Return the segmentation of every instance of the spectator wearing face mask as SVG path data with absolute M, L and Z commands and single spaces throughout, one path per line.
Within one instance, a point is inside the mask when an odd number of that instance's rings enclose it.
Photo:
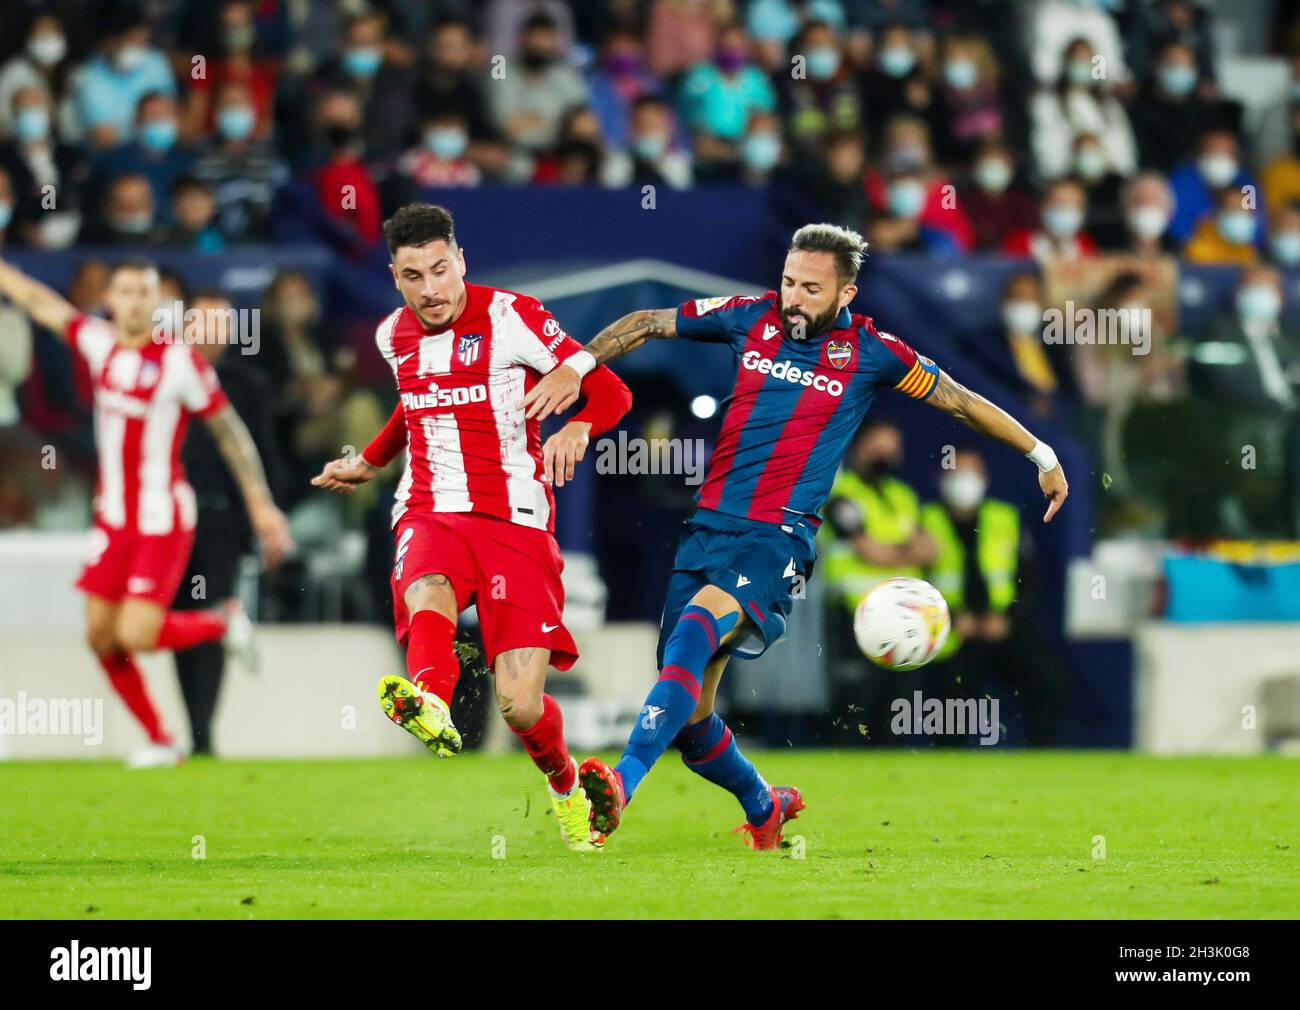
M 278 77 L 278 62 L 262 51 L 258 36 L 257 4 L 252 0 L 223 0 L 207 27 L 206 39 L 218 39 L 217 51 L 208 57 L 204 75 L 189 77 L 183 115 L 183 134 L 191 140 L 212 135 L 216 128 L 216 92 L 228 81 L 241 83 L 246 86 L 255 117 L 253 138 L 264 141 L 270 137 Z
M 1048 184 L 1040 208 L 1039 225 L 1033 229 L 1011 234 L 1003 244 L 1002 251 L 1010 256 L 1030 256 L 1042 262 L 1056 258 L 1073 259 L 1097 254 L 1097 244 L 1084 229 L 1087 212 L 1087 195 L 1083 187 L 1071 178 L 1060 178 Z
M 1098 54 L 1085 38 L 1075 38 L 1066 48 L 1059 78 L 1053 86 L 1041 88 L 1033 97 L 1030 109 L 1032 121 L 1032 146 L 1039 173 L 1047 180 L 1071 173 L 1076 139 L 1085 134 L 1096 138 L 1108 172 L 1124 176 L 1132 175 L 1137 163 L 1135 142 L 1127 113 L 1111 91 L 1111 65 L 1098 62 Z
M 511 143 L 529 154 L 535 155 L 554 147 L 559 140 L 563 117 L 572 107 L 586 105 L 587 87 L 578 71 L 565 61 L 558 27 L 554 19 L 544 12 L 528 16 L 520 31 L 518 53 L 508 60 L 508 71 L 503 78 L 491 80 L 486 88 L 490 112 L 496 129 Z
M 1209 79 L 1202 76 L 1192 46 L 1174 40 L 1164 45 L 1152 73 L 1132 102 L 1130 116 L 1135 134 L 1138 139 L 1140 164 L 1145 168 L 1167 174 L 1194 157 L 1198 139 L 1207 130 L 1222 127 L 1235 134 L 1241 119 L 1241 105 L 1220 97 Z
M 917 117 L 932 129 L 937 126 L 938 107 L 928 80 L 922 56 L 922 39 L 909 28 L 901 24 L 891 24 L 877 32 L 874 60 L 861 78 L 862 104 L 866 111 L 868 132 L 878 137 L 887 122 L 899 116 Z
M 365 150 L 370 158 L 394 159 L 405 149 L 415 132 L 418 120 L 416 76 L 412 56 L 401 41 L 390 37 L 385 16 L 373 8 L 347 20 L 340 57 L 327 67 L 316 87 L 317 92 L 343 90 L 357 95 L 363 110 L 362 132 Z
M 734 25 L 720 33 L 718 47 L 712 60 L 695 64 L 684 77 L 678 93 L 679 113 L 693 133 L 697 169 L 703 177 L 707 163 L 736 164 L 747 124 L 755 113 L 775 113 L 777 105 L 775 93 L 766 75 L 752 62 L 749 40 L 741 27 Z
M 26 35 L 26 43 L 22 50 L 0 66 L 0 136 L 9 133 L 12 127 L 11 117 L 15 98 L 19 91 L 36 88 L 51 96 L 66 95 L 65 84 L 72 62 L 68 57 L 67 39 L 59 18 L 51 13 L 39 13 L 32 16 Z M 78 124 L 71 101 L 65 99 L 58 106 L 51 132 L 61 137 L 64 142 L 71 143 L 80 140 Z M 7 27 L 17 28 L 17 24 L 7 24 Z
M 100 185 L 107 185 L 120 175 L 139 174 L 149 178 L 155 206 L 161 208 L 169 207 L 172 190 L 177 181 L 191 171 L 196 157 L 194 148 L 180 141 L 179 111 L 175 99 L 169 94 L 154 93 L 142 97 L 138 108 L 132 139 L 101 156 L 95 167 L 95 176 Z M 164 223 L 169 222 L 169 214 L 163 211 Z
M 204 253 L 219 252 L 226 246 L 217 223 L 215 199 L 210 185 L 192 177 L 187 177 L 178 181 L 171 196 L 172 209 L 168 243 Z
M 629 147 L 633 113 L 637 102 L 644 97 L 664 94 L 664 83 L 646 68 L 644 45 L 637 34 L 628 29 L 619 29 L 612 32 L 605 41 L 600 57 L 588 75 L 588 85 L 592 107 L 599 118 L 603 134 L 611 150 L 622 151 Z
M 475 66 L 475 38 L 468 22 L 457 18 L 447 18 L 440 21 L 430 33 L 419 67 L 419 79 L 416 85 L 417 104 L 424 114 L 436 109 L 455 108 L 465 117 L 471 142 L 471 157 L 483 168 L 490 161 L 500 168 L 501 160 L 496 149 L 503 151 L 489 118 L 484 90 L 485 82 Z M 485 160 L 482 148 L 493 147 L 493 156 Z
M 532 184 L 590 185 L 598 183 L 601 179 L 606 153 L 599 119 L 590 107 L 583 105 L 568 110 L 562 119 L 558 141 L 552 149 L 534 159 Z
M 973 242 L 973 231 L 956 187 L 934 163 L 929 129 L 923 120 L 913 116 L 899 116 L 887 124 L 884 131 L 880 168 L 871 168 L 866 175 L 867 196 L 873 209 L 886 216 L 898 218 L 897 207 L 890 209 L 888 188 L 891 179 L 901 173 L 913 175 L 920 181 L 924 192 L 921 210 L 917 222 L 927 230 L 945 234 L 959 253 L 969 251 Z
M 999 68 L 988 43 L 981 35 L 973 32 L 961 32 L 949 36 L 943 45 L 942 70 L 942 86 L 938 89 L 935 120 L 940 125 L 936 137 L 937 156 L 942 164 L 967 164 L 983 144 L 1002 136 L 1004 119 L 999 91 Z
M 1259 226 L 1259 215 L 1237 187 L 1228 187 L 1218 192 L 1214 207 L 1202 217 L 1192 237 L 1183 248 L 1183 255 L 1188 261 L 1196 263 L 1252 265 L 1259 260 L 1258 238 Z
M 881 582 L 896 576 L 921 577 L 923 567 L 937 560 L 936 544 L 921 526 L 921 503 L 914 489 L 896 475 L 903 458 L 903 431 L 890 419 L 869 417 L 856 437 L 834 483 L 824 512 L 827 518 L 822 567 L 828 592 L 851 614 L 869 591 Z
M 1265 198 L 1270 205 L 1283 204 L 1300 198 L 1300 84 L 1296 84 L 1276 136 L 1282 140 L 1285 148 L 1266 163 L 1259 175 Z M 1297 71 L 1300 71 L 1300 57 L 1297 57 Z
M 222 235 L 228 242 L 235 243 L 267 236 L 270 230 L 270 215 L 274 193 L 288 178 L 288 169 L 268 143 L 255 139 L 256 113 L 247 84 L 229 80 L 215 92 L 216 136 L 203 147 L 193 167 L 193 174 L 211 187 L 216 204 L 217 222 Z
M 468 125 L 464 115 L 458 109 L 449 107 L 430 112 L 422 118 L 420 142 L 401 156 L 397 163 L 397 171 L 418 187 L 471 187 L 479 185 L 481 178 L 480 170 L 468 157 L 469 138 Z
M 1232 403 L 1293 413 L 1300 404 L 1300 338 L 1293 327 L 1282 320 L 1283 290 L 1280 274 L 1270 266 L 1258 266 L 1243 271 L 1235 294 L 1233 311 L 1217 319 L 1193 344 L 1190 354 L 1189 377 L 1193 391 Z
M 137 18 L 129 17 L 109 25 L 99 49 L 76 76 L 73 86 L 74 104 L 80 125 L 92 147 L 105 150 L 133 139 L 136 111 L 140 101 L 146 94 L 157 93 L 175 96 L 177 91 L 175 79 L 165 54 L 150 45 L 150 26 Z
M 1023 730 L 1008 718 L 1008 737 L 1033 746 L 1050 746 L 1060 742 L 1060 724 L 1066 701 L 1065 677 L 1037 659 L 1045 652 L 1032 636 L 1033 619 L 1024 619 L 1019 601 L 1036 599 L 1029 573 L 1032 568 L 1032 540 L 1022 534 L 1019 511 L 1011 503 L 988 497 L 989 476 L 983 456 L 976 448 L 963 446 L 953 454 L 950 468 L 942 469 L 938 480 L 939 500 L 922 508 L 922 526 L 937 546 L 937 557 L 925 570 L 925 577 L 945 596 L 953 623 L 947 640 L 923 678 L 933 682 L 928 692 L 944 697 L 997 695 L 1001 682 L 1013 684 L 1025 709 Z
M 803 58 L 802 77 L 787 72 L 777 78 L 781 83 L 780 105 L 783 121 L 793 144 L 806 152 L 817 150 L 830 131 L 861 130 L 864 120 L 859 93 L 841 43 L 829 24 L 819 21 L 809 21 L 793 42 L 792 53 Z
M 1176 253 L 1178 247 L 1168 233 L 1173 211 L 1173 193 L 1166 180 L 1159 173 L 1145 172 L 1134 176 L 1125 186 L 1122 196 L 1123 221 L 1127 236 L 1127 252 L 1146 258 Z
M 1001 346 L 997 348 L 974 341 L 965 347 L 969 354 L 984 361 L 1014 387 L 1019 387 L 1028 397 L 1036 412 L 1045 415 L 1051 412 L 1051 398 L 1058 392 L 1060 381 L 1043 339 L 1044 317 L 1043 295 L 1040 280 L 1035 273 L 1020 273 L 1011 277 L 1004 288 L 1000 312 Z
M 1241 199 L 1249 192 L 1256 194 L 1256 204 L 1262 204 L 1265 196 L 1254 177 L 1242 168 L 1237 136 L 1228 129 L 1217 127 L 1208 130 L 1199 137 L 1196 161 L 1182 164 L 1170 175 L 1170 183 L 1174 193 L 1175 209 L 1170 228 L 1171 235 L 1181 243 L 1188 240 L 1206 215 L 1218 205 L 1222 191 L 1232 188 Z M 1255 239 L 1262 242 L 1262 234 Z
M 364 116 L 360 100 L 351 91 L 339 91 L 329 95 L 317 110 L 316 132 L 325 154 L 324 162 L 309 174 L 323 213 L 364 243 L 377 243 L 381 236 L 381 208 L 378 188 L 365 161 Z
M 1120 198 L 1126 180 L 1111 168 L 1098 138 L 1090 134 L 1076 136 L 1073 157 L 1073 176 L 1086 191 L 1088 211 L 1084 227 L 1097 243 L 1100 249 L 1111 250 L 1123 248 L 1126 238 L 1120 206 Z
M 962 250 L 949 233 L 925 224 L 921 220 L 927 198 L 926 179 L 917 171 L 901 171 L 890 176 L 885 190 L 884 213 L 872 219 L 867 231 L 874 251 L 882 253 L 917 253 L 939 258 L 961 255 Z
M 1027 25 L 1026 50 L 1031 56 L 1034 75 L 1041 84 L 1049 84 L 1059 80 L 1068 56 L 1067 48 L 1075 40 L 1084 40 L 1092 51 L 1105 55 L 1107 67 L 1106 75 L 1109 80 L 1119 83 L 1128 81 L 1132 77 L 1124 58 L 1124 43 L 1117 23 L 1104 0 L 1029 0 L 1023 13 Z
M 960 201 L 971 224 L 974 237 L 974 251 L 995 251 L 1001 248 L 1011 234 L 1033 230 L 1038 220 L 1038 200 L 1032 191 L 1018 180 L 1013 155 L 1004 143 L 994 140 L 983 143 L 972 161 L 968 178 L 960 188 Z
M 692 186 L 693 174 L 690 153 L 677 146 L 672 110 L 664 100 L 652 94 L 644 94 L 633 102 L 630 117 L 630 126 L 625 149 L 608 152 L 604 165 L 601 182 L 607 187 L 620 188 L 631 185 L 665 185 L 673 189 L 684 189 Z
M 0 166 L 10 178 L 13 198 L 10 233 L 25 244 L 46 248 L 65 248 L 74 241 L 81 226 L 80 211 L 91 175 L 88 165 L 77 146 L 57 143 L 53 134 L 52 111 L 49 94 L 39 87 L 26 87 L 15 93 L 9 140 L 0 142 Z M 57 197 L 54 206 L 50 207 L 48 197 L 53 192 Z
M 1300 200 L 1294 200 L 1285 204 L 1275 205 L 1270 225 L 1269 258 L 1274 265 L 1283 270 L 1294 270 L 1300 268 Z
M 127 174 L 119 177 L 111 183 L 103 199 L 99 215 L 89 220 L 83 229 L 82 242 L 97 244 L 122 245 L 145 245 L 162 243 L 166 238 L 166 231 L 160 222 L 149 179 L 142 174 Z

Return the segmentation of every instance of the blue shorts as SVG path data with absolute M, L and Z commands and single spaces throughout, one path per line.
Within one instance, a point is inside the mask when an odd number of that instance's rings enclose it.
M 737 598 L 750 622 L 726 648 L 739 658 L 756 658 L 782 637 L 795 599 L 802 596 L 815 562 L 816 519 L 794 514 L 788 524 L 762 522 L 702 509 L 685 522 L 667 592 L 658 645 L 658 665 L 662 668 L 665 645 L 686 606 L 701 588 L 712 585 Z

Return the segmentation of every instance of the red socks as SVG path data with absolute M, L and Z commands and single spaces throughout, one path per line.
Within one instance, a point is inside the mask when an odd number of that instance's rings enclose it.
M 148 691 L 144 677 L 130 654 L 119 653 L 109 656 L 96 656 L 107 674 L 113 688 L 144 729 L 152 742 L 166 744 L 172 742 L 170 736 L 163 730 L 161 718 Z
M 221 639 L 225 635 L 227 623 L 224 613 L 216 610 L 197 610 L 193 611 L 167 611 L 160 629 L 156 648 L 163 650 L 183 650 L 196 645 Z
M 410 618 L 406 659 L 409 679 L 424 691 L 436 695 L 450 706 L 453 692 L 460 674 L 460 667 L 453 646 L 457 626 L 441 614 L 423 609 L 414 613 Z
M 526 730 L 514 730 L 537 767 L 548 777 L 551 786 L 557 793 L 569 793 L 576 785 L 576 771 L 564 740 L 562 714 L 559 706 L 550 695 L 543 695 L 543 714 L 534 725 Z

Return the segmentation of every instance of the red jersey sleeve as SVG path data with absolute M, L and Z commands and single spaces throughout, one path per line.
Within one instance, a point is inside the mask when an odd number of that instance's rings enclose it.
M 382 468 L 388 465 L 407 445 L 407 432 L 403 406 L 399 403 L 384 427 L 367 446 L 361 455 L 369 464 L 377 468 Z

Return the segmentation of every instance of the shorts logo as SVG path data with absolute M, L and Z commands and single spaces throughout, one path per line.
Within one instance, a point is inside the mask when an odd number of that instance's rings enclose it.
M 838 369 L 842 369 L 851 360 L 853 352 L 851 344 L 846 341 L 830 341 L 827 345 L 827 358 L 831 365 Z
M 554 631 L 558 629 L 559 625 L 550 625 L 544 621 L 541 626 L 543 633 L 549 633 Z
M 396 582 L 401 580 L 405 554 L 409 551 L 410 542 L 414 534 L 414 529 L 407 528 L 401 537 L 397 545 L 396 556 L 394 570 L 394 578 Z
M 481 334 L 460 335 L 457 344 L 457 358 L 464 366 L 471 366 L 477 361 L 481 353 L 483 339 Z
M 127 592 L 131 594 L 137 594 L 149 592 L 153 587 L 154 583 L 152 579 L 141 577 L 131 577 L 127 583 Z

